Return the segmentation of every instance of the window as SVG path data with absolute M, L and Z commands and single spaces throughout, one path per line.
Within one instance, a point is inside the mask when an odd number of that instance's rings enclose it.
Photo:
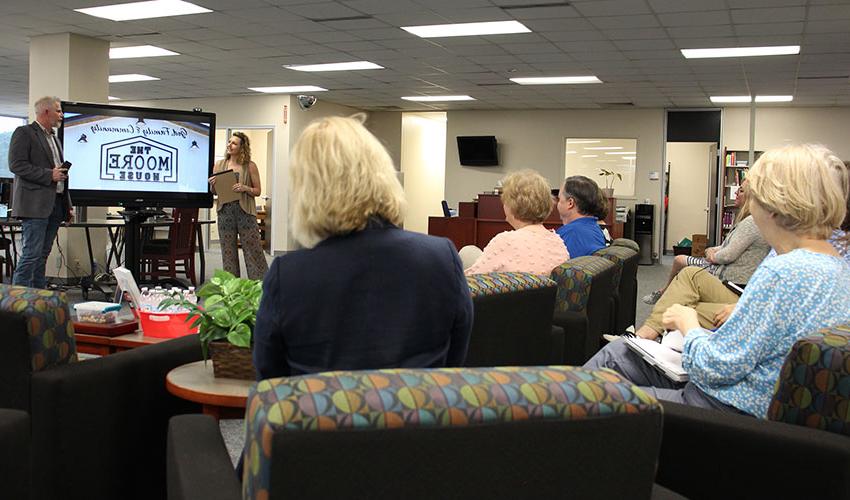
M 26 119 L 14 117 L 0 116 L 0 179 L 5 178 L 12 178 L 13 175 L 9 169 L 8 160 L 9 143 L 13 132 L 16 128 L 26 123 Z
M 565 176 L 582 175 L 594 180 L 602 188 L 606 188 L 606 179 L 610 185 L 613 180 L 614 197 L 633 197 L 635 193 L 635 176 L 637 153 L 637 139 L 587 138 L 567 138 L 566 142 L 565 161 Z M 602 169 L 622 175 L 622 180 L 615 177 L 607 177 L 602 174 Z

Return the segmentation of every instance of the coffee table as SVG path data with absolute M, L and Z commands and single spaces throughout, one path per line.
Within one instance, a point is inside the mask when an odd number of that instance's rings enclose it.
M 256 381 L 214 377 L 212 361 L 207 362 L 199 361 L 180 366 L 171 370 L 166 377 L 166 387 L 169 392 L 177 397 L 201 404 L 204 414 L 210 415 L 217 419 L 226 418 L 243 418 L 249 389 Z

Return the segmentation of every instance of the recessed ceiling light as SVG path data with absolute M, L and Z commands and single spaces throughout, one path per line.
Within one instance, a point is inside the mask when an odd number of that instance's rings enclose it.
M 300 86 L 287 86 L 265 87 L 259 87 L 249 88 L 249 90 L 264 93 L 286 93 L 309 92 L 314 92 L 327 91 L 327 89 L 321 87 L 309 85 L 304 85 Z
M 567 153 L 565 154 L 575 154 L 578 152 L 574 150 L 569 150 L 565 152 Z
M 580 157 L 585 158 L 594 158 L 598 157 L 598 155 L 594 155 L 590 154 L 592 155 L 583 155 Z
M 711 102 L 716 103 L 747 103 L 751 102 L 751 96 L 745 95 L 739 96 L 710 96 Z
M 622 147 L 617 147 L 611 146 L 609 147 L 604 146 L 600 147 L 585 147 L 582 149 L 589 150 L 620 150 L 624 148 Z
M 401 97 L 401 99 L 410 101 L 423 102 L 430 102 L 453 101 L 466 101 L 477 100 L 472 97 L 467 95 L 432 95 L 428 96 L 409 96 Z
M 111 96 L 108 96 L 108 100 L 110 101 L 121 100 L 120 98 Z
M 307 65 L 284 65 L 285 68 L 298 71 L 313 72 L 336 71 L 364 70 L 373 69 L 384 69 L 384 67 L 368 61 L 356 61 L 354 62 L 334 63 Z
M 793 101 L 793 95 L 757 95 L 754 102 L 789 102 Z
M 116 21 L 121 21 L 164 17 L 213 12 L 213 11 L 182 0 L 152 0 L 87 8 L 73 9 L 78 12 L 96 17 L 104 18 Z
M 493 22 L 457 23 L 449 24 L 414 26 L 400 27 L 404 30 L 410 33 L 423 38 L 467 36 L 524 33 L 532 32 L 531 30 L 521 23 L 517 21 L 499 21 Z
M 635 152 L 607 152 L 604 154 L 609 155 L 634 155 L 637 153 Z
M 686 58 L 713 58 L 736 57 L 766 56 L 781 55 L 794 55 L 800 52 L 800 45 L 792 45 L 790 46 L 741 47 L 723 48 L 687 49 L 681 49 L 682 55 Z
M 549 77 L 532 77 L 512 78 L 509 80 L 521 85 L 545 85 L 568 84 L 579 84 L 602 83 L 596 76 L 588 75 L 590 76 L 571 76 Z
M 126 82 L 147 81 L 160 80 L 160 78 L 150 76 L 141 74 L 121 74 L 119 75 L 110 75 L 108 79 L 109 83 L 122 83 Z
M 134 46 L 110 48 L 109 53 L 109 58 L 112 59 L 138 58 L 147 57 L 155 57 L 181 55 L 179 53 L 175 52 L 151 45 L 143 45 L 141 46 Z
M 634 156 L 624 156 L 623 159 L 630 160 L 634 160 L 637 158 Z

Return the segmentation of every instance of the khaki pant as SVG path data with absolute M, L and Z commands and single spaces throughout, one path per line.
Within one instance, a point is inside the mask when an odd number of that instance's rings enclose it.
M 714 329 L 714 316 L 724 305 L 737 303 L 739 296 L 730 290 L 716 277 L 703 268 L 689 266 L 680 271 L 665 291 L 653 308 L 652 312 L 644 324 L 659 333 L 663 333 L 664 329 L 661 322 L 662 315 L 672 304 L 679 304 L 694 308 L 697 312 L 700 324 L 703 328 Z

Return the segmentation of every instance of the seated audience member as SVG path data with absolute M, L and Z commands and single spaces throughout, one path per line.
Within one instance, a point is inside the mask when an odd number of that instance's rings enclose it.
M 557 230 L 557 234 L 561 237 L 569 252 L 573 258 L 592 254 L 598 250 L 606 246 L 606 239 L 597 221 L 606 218 L 607 212 L 607 202 L 597 184 L 592 180 L 584 176 L 571 176 L 566 179 L 558 195 L 558 210 L 562 221 L 564 225 Z
M 748 207 L 747 200 L 746 180 L 738 189 L 735 205 L 739 210 L 736 224 L 719 247 L 711 247 L 705 250 L 705 258 L 681 255 L 675 257 L 668 281 L 664 288 L 655 291 L 643 297 L 643 302 L 650 304 L 655 304 L 679 272 L 687 266 L 694 266 L 705 269 L 720 280 L 745 285 L 771 248 L 762 236 L 753 220 Z
M 400 229 L 405 203 L 403 191 L 388 153 L 358 117 L 330 117 L 316 120 L 305 129 L 293 149 L 290 176 L 290 217 L 293 236 L 305 247 L 276 258 L 265 278 L 255 329 L 253 356 L 259 379 L 342 369 L 350 370 L 398 367 L 430 367 L 459 366 L 465 359 L 472 322 L 472 302 L 458 255 L 451 241 Z
M 833 326 L 850 321 L 850 266 L 827 240 L 845 216 L 848 191 L 848 174 L 834 154 L 821 145 L 790 146 L 765 153 L 749 171 L 749 190 L 752 215 L 762 234 L 778 255 L 764 260 L 755 272 L 728 320 L 713 334 L 701 329 L 695 309 L 675 304 L 665 311 L 662 321 L 665 327 L 679 329 L 684 335 L 683 366 L 691 378 L 686 384 L 674 383 L 630 351 L 624 342 L 610 343 L 585 364 L 586 368 L 612 368 L 660 399 L 764 417 L 783 362 L 792 345 L 800 338 L 820 328 Z
M 553 269 L 568 260 L 570 256 L 560 238 L 552 231 L 544 227 L 542 223 L 551 212 L 553 203 L 549 184 L 543 177 L 533 170 L 523 170 L 509 175 L 502 181 L 503 191 L 501 197 L 507 221 L 515 229 L 497 234 L 488 244 L 482 252 L 475 247 L 464 247 L 461 251 L 462 258 L 469 262 L 474 256 L 474 263 L 466 269 L 466 275 L 494 272 L 525 272 L 548 276 Z

